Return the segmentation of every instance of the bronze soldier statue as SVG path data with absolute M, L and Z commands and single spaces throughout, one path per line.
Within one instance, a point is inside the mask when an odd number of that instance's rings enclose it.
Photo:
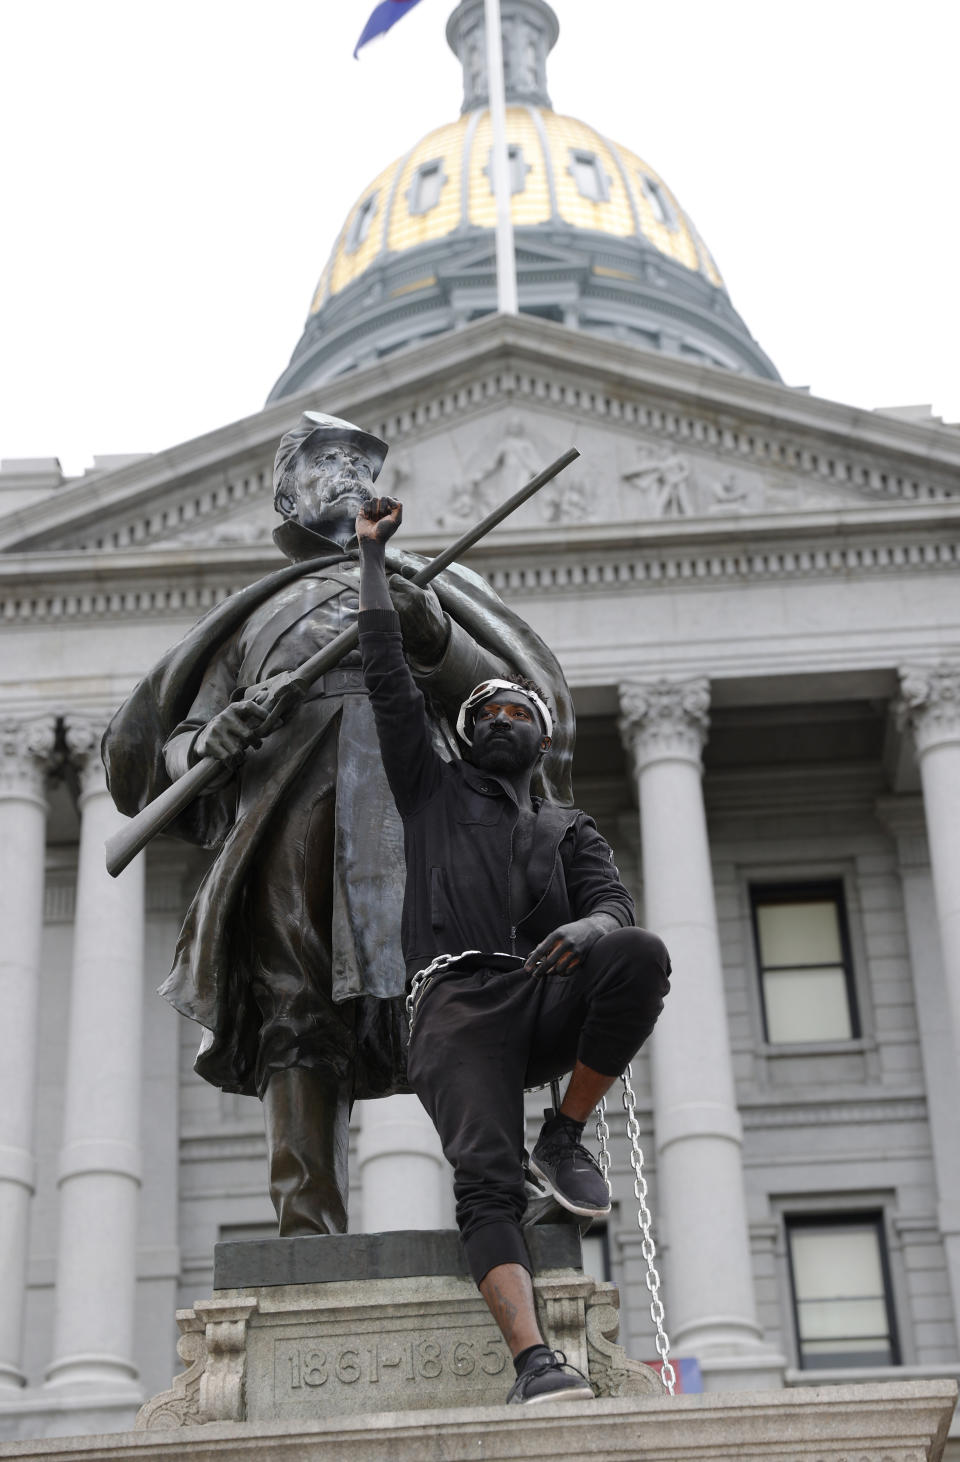
M 270 1189 L 282 1235 L 344 1232 L 346 1223 L 348 1119 L 353 1100 L 406 1091 L 404 969 L 399 937 L 404 875 L 401 825 L 381 767 L 373 719 L 356 651 L 311 687 L 299 708 L 263 743 L 250 739 L 269 712 L 262 689 L 309 658 L 358 616 L 359 566 L 354 524 L 388 452 L 385 442 L 348 422 L 310 411 L 280 442 L 274 469 L 274 503 L 283 519 L 273 538 L 290 563 L 216 606 L 149 673 L 113 718 L 102 751 L 118 809 L 132 816 L 205 755 L 223 761 L 223 777 L 171 825 L 171 833 L 215 850 L 215 857 L 189 908 L 162 995 L 205 1029 L 194 1069 L 222 1090 L 259 1095 L 265 1113 Z M 414 554 L 390 552 L 390 592 L 401 618 L 405 647 L 418 682 L 428 698 L 435 745 L 445 757 L 453 753 L 457 710 L 472 686 L 487 678 L 521 673 L 548 687 L 560 716 L 554 748 L 541 769 L 540 790 L 553 801 L 568 802 L 574 718 L 562 673 L 547 647 L 478 576 L 458 566 L 444 571 L 426 591 L 403 578 L 424 562 Z

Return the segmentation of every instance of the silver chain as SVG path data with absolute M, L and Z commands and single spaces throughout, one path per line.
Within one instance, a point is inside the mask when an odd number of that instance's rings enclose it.
M 645 1282 L 651 1298 L 650 1313 L 656 1329 L 655 1345 L 661 1361 L 661 1379 L 670 1396 L 675 1395 L 676 1371 L 669 1358 L 670 1344 L 664 1325 L 665 1311 L 660 1295 L 661 1280 L 655 1264 L 656 1248 L 652 1234 L 652 1221 L 647 1201 L 648 1187 L 643 1170 L 644 1159 L 640 1141 L 640 1128 L 636 1113 L 636 1097 L 632 1084 L 632 1068 L 629 1062 L 621 1078 L 623 1085 L 622 1105 L 626 1114 L 627 1132 L 631 1145 L 630 1162 L 634 1172 L 634 1192 L 638 1205 L 638 1226 L 643 1234 L 641 1250 L 647 1266 Z M 610 1164 L 608 1147 L 609 1129 L 606 1119 L 606 1097 L 597 1107 L 597 1131 L 600 1148 L 600 1167 L 606 1180 Z
M 408 1021 L 408 1035 L 412 1037 L 415 1019 L 419 1001 L 436 974 L 456 963 L 468 955 L 478 955 L 481 951 L 470 949 L 457 954 L 443 953 L 437 955 L 429 965 L 414 974 L 405 1001 L 405 1008 Z
M 596 1128 L 599 1150 L 599 1166 L 608 1191 L 612 1195 L 609 1173 L 611 1162 L 609 1147 L 610 1130 L 606 1120 L 607 1106 L 607 1098 L 603 1096 L 596 1108 Z

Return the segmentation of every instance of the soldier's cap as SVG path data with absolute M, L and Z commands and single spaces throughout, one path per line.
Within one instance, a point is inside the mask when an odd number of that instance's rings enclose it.
M 544 734 L 552 738 L 554 728 L 552 715 L 547 705 L 539 695 L 529 688 L 511 681 L 499 679 L 491 679 L 476 686 L 460 707 L 456 728 L 459 736 L 468 745 L 472 745 L 473 717 L 472 712 L 482 705 L 497 698 L 497 691 L 510 691 L 534 705 L 539 715 Z
M 282 437 L 276 454 L 273 478 L 275 507 L 289 477 L 294 473 L 297 459 L 308 443 L 313 443 L 317 439 L 356 447 L 363 451 L 370 461 L 373 481 L 378 477 L 388 451 L 388 445 L 379 438 L 352 423 L 321 412 L 308 411 L 303 413 L 301 423 Z

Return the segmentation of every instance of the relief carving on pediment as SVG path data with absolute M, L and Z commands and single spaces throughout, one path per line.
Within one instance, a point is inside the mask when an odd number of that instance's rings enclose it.
M 546 466 L 553 454 L 532 441 L 519 415 L 508 418 L 504 435 L 492 446 L 486 444 L 469 459 L 461 479 L 454 487 L 436 520 L 440 528 L 458 528 L 480 520 L 525 485 Z M 590 481 L 577 465 L 546 485 L 537 495 L 523 516 L 536 513 L 542 521 L 553 524 L 571 524 L 592 521 L 596 515 L 596 494 Z
M 691 467 L 688 459 L 669 449 L 644 444 L 639 446 L 639 460 L 631 467 L 621 474 L 621 480 L 637 493 L 640 505 L 637 515 L 646 518 L 671 518 L 692 516 L 694 512 L 691 478 Z
M 715 515 L 735 514 L 745 512 L 750 505 L 750 492 L 742 476 L 732 469 L 727 469 L 714 478 L 708 479 L 705 484 L 709 499 L 707 511 Z
M 546 522 L 559 525 L 585 523 L 596 520 L 597 492 L 585 477 L 574 469 L 548 484 L 537 497 L 541 515 Z
M 756 473 L 716 462 L 698 460 L 659 444 L 643 442 L 636 444 L 633 463 L 620 473 L 620 480 L 628 487 L 631 515 L 643 519 L 674 519 L 704 516 L 735 516 L 776 506 L 795 507 L 796 489 L 788 489 L 791 501 L 775 502 L 776 491 Z
M 529 437 L 520 416 L 512 416 L 507 423 L 505 433 L 492 447 L 486 445 L 469 459 L 462 480 L 455 486 L 438 522 L 442 526 L 478 521 L 523 486 L 543 468 L 545 462 L 538 449 Z

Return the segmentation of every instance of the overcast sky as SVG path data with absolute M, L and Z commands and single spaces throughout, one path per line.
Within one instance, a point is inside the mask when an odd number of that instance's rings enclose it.
M 0 457 L 55 456 L 74 474 L 99 454 L 159 450 L 258 410 L 298 340 L 317 278 L 348 207 L 385 163 L 460 110 L 461 70 L 444 42 L 444 26 L 454 0 L 424 0 L 389 34 L 352 60 L 352 47 L 374 0 L 0 0 Z M 928 402 L 949 421 L 960 421 L 960 206 L 957 92 L 960 0 L 554 0 L 562 31 L 547 71 L 554 105 L 634 149 L 663 175 L 709 244 L 739 312 L 789 384 L 862 407 Z

